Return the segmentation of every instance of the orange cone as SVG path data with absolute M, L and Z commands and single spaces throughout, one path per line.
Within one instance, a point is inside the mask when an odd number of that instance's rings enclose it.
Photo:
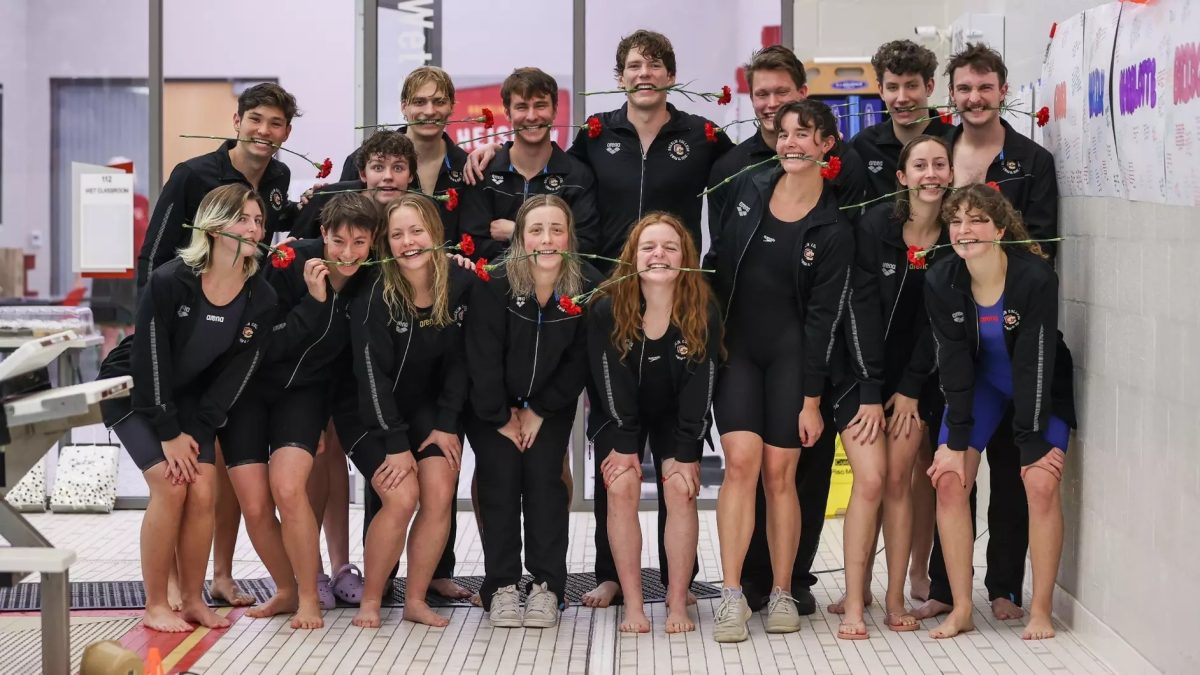
M 150 646 L 143 671 L 144 675 L 165 675 L 162 665 L 162 659 L 159 648 Z

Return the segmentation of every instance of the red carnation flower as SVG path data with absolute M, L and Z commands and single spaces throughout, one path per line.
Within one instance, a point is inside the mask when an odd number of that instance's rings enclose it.
M 939 112 L 939 117 L 941 122 L 948 125 L 953 123 L 953 114 L 948 110 L 946 111 Z
M 913 245 L 909 245 L 907 252 L 907 256 L 908 262 L 912 268 L 921 269 L 925 268 L 927 264 L 927 260 L 925 256 L 926 252 L 920 247 Z
M 1055 36 L 1057 26 L 1057 22 L 1053 22 L 1050 31 L 1049 36 L 1052 40 Z
M 286 244 L 282 244 L 271 251 L 271 265 L 276 268 L 282 269 L 288 267 L 295 258 L 296 254 L 293 248 Z
M 1048 122 L 1050 118 L 1050 112 L 1048 107 L 1044 106 L 1035 113 L 1037 125 L 1040 127 L 1044 127 Z
M 448 212 L 456 209 L 459 203 L 459 198 L 457 190 L 453 188 L 449 188 L 446 193 L 446 209 Z
M 985 184 L 989 187 L 999 192 L 1001 189 L 999 183 L 995 181 L 989 181 Z
M 317 166 L 318 170 L 317 179 L 324 178 L 330 175 L 333 165 L 330 158 L 327 157 L 321 164 Z
M 570 297 L 565 295 L 560 297 L 559 305 L 562 310 L 569 315 L 572 316 L 578 315 L 582 313 L 582 308 Z
M 477 262 L 474 270 L 477 277 L 484 282 L 490 281 L 491 279 L 488 269 L 488 262 L 486 258 L 480 258 Z
M 475 253 L 475 244 L 471 235 L 464 233 L 461 237 L 458 247 L 459 251 L 464 255 L 469 257 Z
M 831 180 L 837 177 L 840 172 L 842 163 L 840 157 L 834 156 L 828 159 L 825 166 L 820 169 L 820 173 L 821 177 L 827 180 Z
M 482 114 L 481 121 L 483 122 L 485 129 L 491 129 L 494 125 L 494 117 L 493 113 L 490 109 L 486 107 L 482 109 Z
M 722 91 L 721 96 L 717 98 L 716 103 L 719 105 L 725 105 L 731 102 L 732 98 L 731 88 L 727 85 L 724 86 L 722 86 Z
M 588 118 L 586 124 L 588 137 L 593 139 L 599 137 L 602 131 L 602 126 L 600 121 L 597 117 L 593 116 Z
M 710 120 L 705 122 L 704 130 L 707 141 L 715 143 L 718 140 L 717 135 L 718 132 L 716 126 Z

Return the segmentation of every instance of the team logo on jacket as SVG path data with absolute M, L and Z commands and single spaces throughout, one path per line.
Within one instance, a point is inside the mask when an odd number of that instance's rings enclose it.
M 687 339 L 681 338 L 675 341 L 675 355 L 678 360 L 682 360 L 688 357 L 690 350 L 686 340 Z
M 622 149 L 622 146 L 620 142 L 608 142 L 606 148 L 607 152 L 611 155 L 614 155 Z
M 668 150 L 669 156 L 673 159 L 681 161 L 686 159 L 690 154 L 690 147 L 683 139 L 677 139 L 668 143 Z
M 409 322 L 401 320 L 395 322 L 396 329 L 396 333 L 403 334 L 409 331 Z
M 451 170 L 448 174 L 450 181 L 456 183 L 461 183 L 463 179 L 461 171 L 457 170 Z
M 1003 325 L 1005 329 L 1010 331 L 1019 326 L 1020 320 L 1020 315 L 1015 309 L 1006 309 L 1003 314 Z
M 499 174 L 491 174 L 491 180 L 495 185 L 499 185 L 503 184 L 504 180 L 503 176 Z
M 459 304 L 454 310 L 452 314 L 452 318 L 456 324 L 461 327 L 467 311 L 466 305 Z
M 181 305 L 177 311 L 177 318 L 184 318 L 188 316 L 190 312 L 190 307 L 186 305 Z
M 952 312 L 951 319 L 956 323 L 965 323 L 965 317 L 964 313 L 960 311 Z
M 544 184 L 547 190 L 552 191 L 558 190 L 562 184 L 562 178 L 557 175 L 550 175 L 545 178 Z
M 738 214 L 742 217 L 746 216 L 750 209 L 744 202 L 739 202 L 736 207 Z
M 1003 162 L 1002 168 L 1005 173 L 1011 175 L 1015 175 L 1019 173 L 1021 168 L 1019 160 L 1010 159 Z
M 875 174 L 879 173 L 883 168 L 883 164 L 882 160 L 869 160 L 868 163 L 868 170 Z
M 274 210 L 279 211 L 283 206 L 284 201 L 282 191 L 278 188 L 273 188 L 269 195 L 269 200 Z
M 896 271 L 896 266 L 894 263 L 890 263 L 884 262 L 882 265 L 882 274 L 886 277 L 894 275 Z
M 811 243 L 806 243 L 802 252 L 801 264 L 810 268 L 815 260 L 816 250 L 815 252 L 816 246 Z
M 241 334 L 241 338 L 240 342 L 244 344 L 253 338 L 257 328 L 257 324 L 252 322 L 242 327 Z

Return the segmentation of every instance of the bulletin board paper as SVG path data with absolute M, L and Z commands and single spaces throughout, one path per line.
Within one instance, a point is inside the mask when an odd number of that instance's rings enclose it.
M 1088 10 L 1084 15 L 1084 37 L 1083 69 L 1086 85 L 1080 100 L 1084 111 L 1083 130 L 1086 174 L 1085 195 L 1126 198 L 1125 184 L 1122 177 L 1117 152 L 1117 144 L 1113 128 L 1113 113 L 1111 81 L 1114 48 L 1122 4 L 1111 3 Z
M 1050 121 L 1043 129 L 1045 145 L 1055 157 L 1059 194 L 1063 196 L 1077 196 L 1087 194 L 1087 171 L 1084 135 L 1084 121 L 1086 117 L 1086 79 L 1084 75 L 1085 16 L 1081 13 L 1058 23 L 1042 72 L 1041 81 L 1043 95 L 1039 105 L 1050 109 Z
M 1194 206 L 1200 206 L 1200 3 L 1196 0 L 1177 0 L 1164 3 L 1158 10 L 1168 15 L 1168 24 L 1171 28 L 1169 41 L 1171 97 L 1166 119 L 1165 155 L 1166 203 Z
M 1167 5 L 1181 4 L 1167 0 L 1153 5 L 1126 4 L 1122 7 L 1115 45 L 1112 72 L 1112 92 L 1116 114 L 1114 122 L 1118 156 L 1128 199 L 1162 203 L 1167 202 L 1167 194 L 1164 150 L 1167 145 L 1167 109 L 1170 105 L 1173 90 L 1170 74 L 1171 37 L 1172 33 Z

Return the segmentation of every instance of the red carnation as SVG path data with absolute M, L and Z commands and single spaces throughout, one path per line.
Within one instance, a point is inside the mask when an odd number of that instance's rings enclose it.
M 1053 22 L 1050 31 L 1049 36 L 1052 40 L 1055 36 L 1057 26 L 1057 22 Z
M 486 107 L 482 109 L 482 114 L 481 121 L 483 122 L 485 129 L 491 129 L 494 125 L 494 117 L 493 113 L 490 109 Z
M 820 169 L 820 173 L 821 177 L 827 180 L 831 180 L 837 177 L 840 172 L 842 163 L 840 157 L 834 156 L 828 159 L 825 166 Z
M 995 181 L 989 181 L 985 184 L 989 187 L 999 192 L 1001 189 L 999 183 Z
M 948 110 L 946 111 L 939 112 L 939 117 L 941 122 L 948 125 L 953 123 L 953 114 Z
M 475 244 L 471 235 L 464 233 L 461 237 L 458 247 L 459 251 L 464 255 L 469 257 L 475 253 Z
M 446 209 L 448 212 L 456 209 L 459 203 L 459 198 L 457 190 L 453 188 L 449 188 L 446 193 Z
M 1048 107 L 1044 106 L 1035 113 L 1037 125 L 1040 127 L 1044 127 L 1048 122 L 1050 118 L 1050 112 Z
M 276 268 L 282 269 L 288 267 L 295 258 L 296 254 L 293 248 L 286 244 L 282 244 L 271 251 L 271 265 Z
M 597 117 L 593 116 L 587 119 L 587 133 L 588 137 L 593 139 L 599 137 L 602 131 L 602 126 L 600 121 Z
M 711 122 L 706 120 L 704 128 L 705 135 L 708 142 L 717 142 L 717 127 Z
M 716 103 L 719 105 L 725 105 L 731 102 L 732 98 L 731 88 L 727 85 L 724 86 L 722 86 L 722 91 L 721 95 L 717 98 Z
M 907 251 L 907 257 L 909 265 L 913 268 L 918 269 L 924 269 L 927 264 L 927 260 L 925 256 L 926 252 L 920 246 L 910 245 Z
M 330 158 L 327 157 L 321 164 L 317 166 L 318 170 L 317 179 L 324 178 L 330 175 L 333 165 Z
M 582 308 L 577 305 L 571 297 L 565 295 L 560 297 L 559 305 L 562 310 L 572 316 L 582 314 Z
M 488 262 L 486 258 L 480 258 L 475 265 L 475 275 L 481 280 L 485 282 L 490 281 L 491 279 L 488 269 Z

